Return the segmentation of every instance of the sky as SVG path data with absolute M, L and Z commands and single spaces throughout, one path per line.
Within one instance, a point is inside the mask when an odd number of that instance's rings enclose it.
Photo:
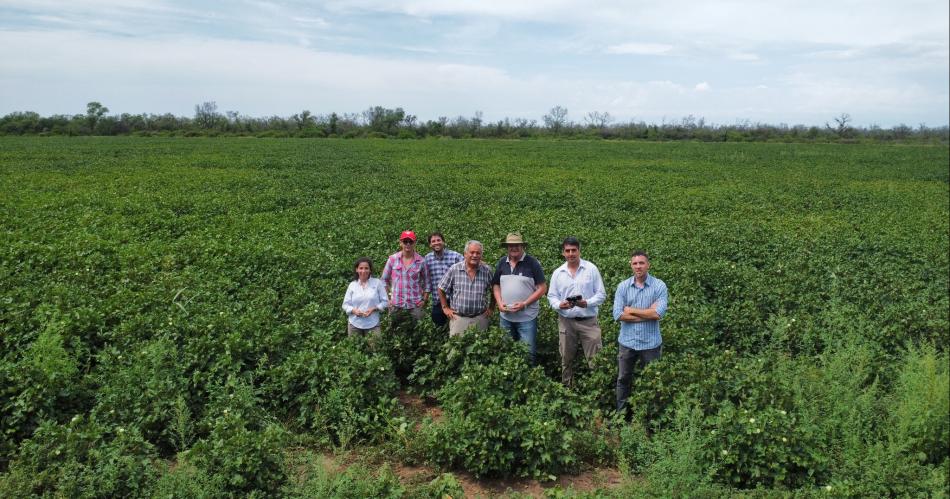
M 521 118 L 540 121 L 555 105 L 568 109 L 568 120 L 582 123 L 589 112 L 609 112 L 615 122 L 675 123 L 690 115 L 711 124 L 755 123 L 821 125 L 846 112 L 856 125 L 890 127 L 898 124 L 944 126 L 950 122 L 950 3 L 946 0 L 738 0 L 728 1 L 421 0 L 233 1 L 185 0 L 0 0 L 0 115 L 31 110 L 43 115 L 84 113 L 88 102 L 99 101 L 113 113 L 167 113 L 193 117 L 196 104 L 214 100 L 219 109 L 257 117 L 288 116 L 308 109 L 312 114 L 358 113 L 372 106 L 399 107 L 423 120 L 481 114 L 486 121 Z

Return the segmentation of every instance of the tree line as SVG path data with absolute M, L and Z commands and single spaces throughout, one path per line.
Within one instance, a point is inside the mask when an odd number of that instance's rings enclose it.
M 690 115 L 677 120 L 649 123 L 642 121 L 618 121 L 608 112 L 593 111 L 586 113 L 579 122 L 569 118 L 568 109 L 555 105 L 541 120 L 520 118 L 486 121 L 480 111 L 471 116 L 444 117 L 423 121 L 401 108 L 371 107 L 359 113 L 315 115 L 307 109 L 288 117 L 252 117 L 233 111 L 220 112 L 215 101 L 208 101 L 195 106 L 194 117 L 176 116 L 172 114 L 109 114 L 109 109 L 99 102 L 88 102 L 85 114 L 42 116 L 35 112 L 13 112 L 0 118 L 0 135 L 120 136 L 125 135 L 156 136 L 234 136 L 332 138 L 388 138 L 411 139 L 432 137 L 521 139 L 544 138 L 636 140 L 659 141 L 686 140 L 716 142 L 767 141 L 788 142 L 889 142 L 950 143 L 950 129 L 946 125 L 938 127 L 899 125 L 889 128 L 874 125 L 865 127 L 854 126 L 850 114 L 842 113 L 822 126 L 754 123 L 749 120 L 727 125 L 707 123 L 704 118 Z

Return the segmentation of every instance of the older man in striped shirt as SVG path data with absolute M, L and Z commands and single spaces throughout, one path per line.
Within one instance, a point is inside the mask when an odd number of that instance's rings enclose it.
M 489 319 L 493 312 L 493 306 L 491 301 L 492 277 L 491 268 L 482 262 L 483 244 L 473 240 L 466 244 L 464 250 L 464 260 L 450 267 L 441 280 L 438 286 L 439 297 L 443 312 L 448 317 L 450 336 L 462 335 L 469 327 L 475 326 L 481 332 L 489 327 Z
M 643 251 L 637 250 L 632 253 L 630 263 L 634 275 L 619 284 L 615 296 L 613 307 L 613 318 L 621 322 L 620 333 L 618 339 L 619 346 L 618 359 L 618 376 L 616 386 L 617 412 L 625 412 L 631 389 L 631 382 L 635 370 L 642 370 L 646 365 L 660 357 L 662 348 L 659 322 L 666 312 L 668 304 L 668 291 L 665 283 L 649 274 L 650 262 L 648 255 Z

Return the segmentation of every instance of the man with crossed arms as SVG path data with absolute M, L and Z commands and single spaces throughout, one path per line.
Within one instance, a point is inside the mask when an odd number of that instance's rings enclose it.
M 618 376 L 616 386 L 617 410 L 621 413 L 626 412 L 634 370 L 641 370 L 661 356 L 662 342 L 659 323 L 668 308 L 668 291 L 665 283 L 649 274 L 650 262 L 648 255 L 644 251 L 636 250 L 631 255 L 630 265 L 633 272 L 633 276 L 621 282 L 617 288 L 613 305 L 613 318 L 621 323 L 618 339 L 619 346 L 618 359 Z

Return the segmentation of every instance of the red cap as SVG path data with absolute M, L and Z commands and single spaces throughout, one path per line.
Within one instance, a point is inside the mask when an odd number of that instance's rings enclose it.
M 399 240 L 401 241 L 407 239 L 411 239 L 412 241 L 416 241 L 416 236 L 414 232 L 410 230 L 406 230 L 401 233 Z

